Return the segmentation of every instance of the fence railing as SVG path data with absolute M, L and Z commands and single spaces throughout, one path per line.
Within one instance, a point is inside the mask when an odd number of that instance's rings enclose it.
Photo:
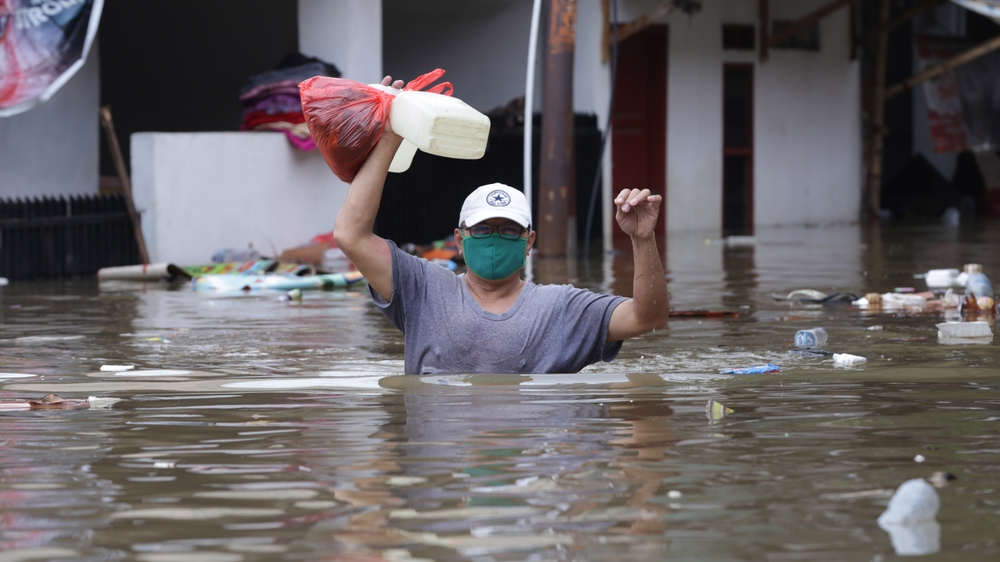
M 24 200 L 0 199 L 0 276 L 13 280 L 39 279 L 94 275 L 102 267 L 140 263 L 134 231 L 131 225 L 123 196 L 119 194 L 60 197 L 46 197 Z

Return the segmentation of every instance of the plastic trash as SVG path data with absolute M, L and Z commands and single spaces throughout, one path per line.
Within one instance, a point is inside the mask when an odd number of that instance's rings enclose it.
M 933 486 L 924 479 L 918 478 L 906 481 L 899 487 L 891 498 L 885 511 L 879 517 L 877 522 L 881 525 L 895 524 L 899 525 L 913 524 L 934 519 L 939 509 L 939 497 Z
M 214 263 L 249 262 L 259 259 L 260 255 L 251 245 L 246 249 L 242 250 L 230 248 L 220 250 L 211 257 L 211 261 Z
M 867 362 L 867 358 L 863 357 L 844 353 L 844 354 L 833 353 L 834 366 L 850 366 L 862 364 Z
M 9 284 L 9 280 L 5 277 L 0 277 L 0 286 L 5 286 Z
M 990 344 L 993 339 L 993 334 L 989 325 L 987 322 L 979 321 L 977 322 L 946 322 L 937 324 L 938 330 L 938 343 L 943 345 Z
M 828 341 L 828 335 L 825 329 L 821 327 L 797 331 L 795 335 L 795 346 L 801 348 L 808 348 L 821 347 Z
M 135 368 L 135 365 L 112 365 L 102 365 L 99 371 L 108 372 L 122 372 L 130 370 Z
M 302 293 L 300 289 L 296 288 L 289 291 L 285 294 L 280 297 L 280 300 L 287 302 L 297 303 L 301 303 L 302 299 Z
M 711 398 L 706 405 L 706 415 L 712 425 L 726 416 L 734 412 L 734 410 Z
M 123 266 L 119 266 L 102 268 L 97 271 L 97 277 L 99 281 L 118 280 L 143 281 L 172 280 L 190 280 L 192 275 L 178 266 L 170 263 L 158 263 L 154 264 Z
M 786 298 L 787 300 L 806 301 L 820 301 L 828 296 L 826 293 L 811 289 L 799 289 L 790 292 Z
M 720 371 L 721 374 L 760 374 L 780 372 L 780 368 L 777 364 L 769 364 L 766 365 L 742 368 L 726 369 Z
M 935 269 L 927 272 L 924 277 L 928 287 L 932 289 L 944 289 L 959 286 L 956 280 L 960 274 L 959 269 Z
M 930 520 L 911 525 L 883 524 L 879 526 L 888 533 L 895 553 L 899 556 L 917 556 L 935 553 L 940 550 L 941 526 L 936 520 Z
M 993 334 L 988 323 L 984 321 L 978 321 L 974 322 L 946 322 L 937 324 L 939 338 L 992 338 Z
M 972 294 L 975 298 L 988 297 L 994 297 L 994 290 L 990 280 L 985 274 L 980 271 L 970 272 L 965 286 L 967 294 Z

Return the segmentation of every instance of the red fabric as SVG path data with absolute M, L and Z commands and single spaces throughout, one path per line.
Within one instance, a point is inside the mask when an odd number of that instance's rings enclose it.
M 347 183 L 351 183 L 382 135 L 393 96 L 379 89 L 347 79 L 316 76 L 301 83 L 299 87 L 304 115 L 312 137 L 327 163 L 337 177 Z M 408 83 L 403 89 L 410 90 L 421 90 L 439 78 L 445 71 L 437 69 Z M 427 91 L 451 95 L 453 89 L 450 83 L 444 82 Z
M 249 113 L 244 119 L 242 126 L 246 129 L 252 129 L 263 124 L 278 122 L 286 122 L 296 124 L 305 122 L 305 116 L 300 112 L 295 112 L 268 114 L 261 111 Z

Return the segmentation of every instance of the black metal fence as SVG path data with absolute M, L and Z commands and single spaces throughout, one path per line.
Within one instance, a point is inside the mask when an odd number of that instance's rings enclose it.
M 124 196 L 120 195 L 105 195 L 58 197 L 47 197 L 24 200 L 0 200 L 0 276 L 13 280 L 38 279 L 93 275 L 102 267 L 141 263 L 133 229 L 127 212 Z

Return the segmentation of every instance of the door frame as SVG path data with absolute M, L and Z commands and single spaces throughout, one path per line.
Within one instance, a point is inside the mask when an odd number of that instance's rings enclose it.
M 646 162 L 650 174 L 656 174 L 657 178 L 653 185 L 644 186 L 626 185 L 615 182 L 616 170 L 619 166 L 628 167 L 632 162 L 615 161 L 614 136 L 615 108 L 611 109 L 611 145 L 609 157 L 611 161 L 610 188 L 605 193 L 610 228 L 606 229 L 606 249 L 631 252 L 631 241 L 621 230 L 616 221 L 614 199 L 623 188 L 648 187 L 663 198 L 655 231 L 657 237 L 665 238 L 666 234 L 668 192 L 667 179 L 668 155 L 667 150 L 669 110 L 669 64 L 670 30 L 667 24 L 653 24 L 623 41 L 647 40 L 654 35 L 653 41 L 662 41 L 663 51 L 650 51 L 646 53 L 651 56 L 644 71 L 661 78 L 657 75 L 662 71 L 662 84 L 657 84 L 652 94 L 662 101 L 662 105 L 652 100 L 657 105 L 653 111 L 658 122 L 652 126 L 650 132 L 657 137 L 652 147 L 659 157 L 656 161 L 656 166 L 651 166 L 652 162 Z M 619 60 L 617 83 L 611 86 L 615 88 L 622 83 L 622 68 Z M 616 96 L 616 104 L 621 100 Z M 648 104 L 647 109 L 654 106 Z
M 755 167 L 754 157 L 755 141 L 754 107 L 755 101 L 755 65 L 751 63 L 723 63 L 722 95 L 723 111 L 721 143 L 722 147 L 722 203 L 720 207 L 722 231 L 724 235 L 725 225 L 725 158 L 729 156 L 748 156 L 746 206 L 746 218 L 747 229 L 746 234 L 752 236 L 755 230 L 754 211 L 754 197 L 755 187 L 754 183 Z M 749 89 L 747 101 L 748 130 L 748 145 L 744 147 L 725 147 L 725 81 L 726 75 L 729 70 L 740 71 L 746 71 L 749 75 Z

